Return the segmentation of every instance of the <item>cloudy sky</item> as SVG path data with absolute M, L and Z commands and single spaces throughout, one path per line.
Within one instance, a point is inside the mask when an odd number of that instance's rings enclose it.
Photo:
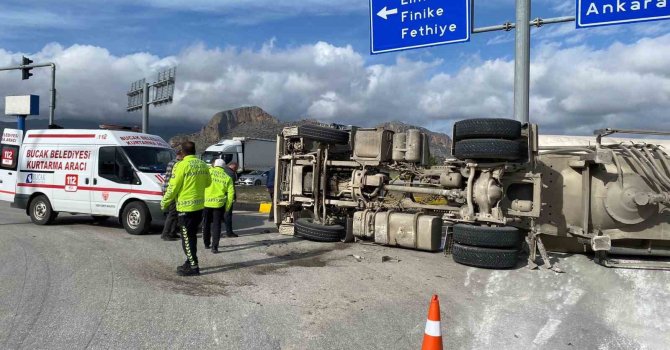
M 400 120 L 447 132 L 455 120 L 474 117 L 512 117 L 514 31 L 474 35 L 469 43 L 371 56 L 369 45 L 369 12 L 367 0 L 111 0 L 3 0 L 0 4 L 0 66 L 16 65 L 24 54 L 37 62 L 54 61 L 58 66 L 58 96 L 57 117 L 139 123 L 140 113 L 125 113 L 126 92 L 131 82 L 143 77 L 153 77 L 159 69 L 175 65 L 179 68 L 175 104 L 152 110 L 152 123 L 205 122 L 214 112 L 246 105 L 258 105 L 281 119 L 314 118 L 337 123 L 366 125 L 389 120 Z M 531 118 L 546 132 L 587 134 L 600 126 L 670 129 L 670 21 L 576 30 L 573 23 L 533 29 Z M 42 96 L 42 116 L 48 115 L 48 70 L 35 70 L 35 77 L 21 82 L 19 72 L 0 72 L 0 95 L 37 93 Z M 497 25 L 514 18 L 514 0 L 476 0 L 476 25 Z M 534 0 L 533 17 L 574 15 L 575 0 Z

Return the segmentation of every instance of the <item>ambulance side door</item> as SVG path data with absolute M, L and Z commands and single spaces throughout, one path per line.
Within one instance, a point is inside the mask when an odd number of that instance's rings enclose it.
M 14 202 L 18 172 L 18 163 L 20 147 L 16 145 L 12 145 L 0 144 L 0 201 Z
M 53 175 L 54 188 L 53 193 L 53 206 L 55 210 L 65 212 L 85 214 L 91 214 L 90 190 L 90 186 L 93 164 L 93 154 L 96 146 L 82 145 L 64 145 L 57 147 L 57 153 L 52 154 L 52 161 L 56 162 L 60 164 L 57 171 Z
M 97 159 L 93 176 L 93 184 L 97 189 L 91 192 L 91 201 L 93 214 L 116 217 L 121 206 L 125 200 L 131 193 L 132 184 L 134 183 L 134 173 L 130 163 L 120 147 L 116 146 L 101 146 L 97 151 Z

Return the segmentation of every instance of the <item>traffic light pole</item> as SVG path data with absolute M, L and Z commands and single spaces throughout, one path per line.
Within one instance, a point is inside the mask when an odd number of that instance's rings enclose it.
M 501 25 L 475 28 L 474 21 L 474 7 L 475 0 L 470 0 L 471 10 L 471 33 L 475 34 L 496 31 L 509 31 L 516 28 L 515 49 L 515 70 L 514 93 L 514 113 L 515 119 L 523 123 L 529 123 L 530 73 L 530 61 L 531 39 L 530 30 L 531 26 L 540 27 L 547 24 L 574 22 L 575 16 L 558 17 L 546 19 L 538 18 L 531 21 L 531 0 L 516 0 L 516 23 L 507 22 Z
M 56 90 L 55 86 L 56 76 L 56 63 L 44 63 L 42 64 L 35 64 L 0 68 L 0 71 L 19 70 L 35 68 L 51 67 L 51 78 L 50 93 L 49 116 L 49 125 L 54 125 L 56 102 Z

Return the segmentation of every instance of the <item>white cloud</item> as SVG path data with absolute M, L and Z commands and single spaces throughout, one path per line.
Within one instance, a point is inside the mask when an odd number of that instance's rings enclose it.
M 366 64 L 366 57 L 349 46 L 340 47 L 323 42 L 278 50 L 270 43 L 257 50 L 233 48 L 208 48 L 203 45 L 195 45 L 174 56 L 160 57 L 147 53 L 117 56 L 100 47 L 78 45 L 63 47 L 57 44 L 48 45 L 39 52 L 28 54 L 37 61 L 55 61 L 58 65 L 58 97 L 57 116 L 110 121 L 128 119 L 139 120 L 139 113 L 127 115 L 125 94 L 131 82 L 144 76 L 151 77 L 162 67 L 178 65 L 178 80 L 174 104 L 152 110 L 152 122 L 193 120 L 204 123 L 215 112 L 244 105 L 258 105 L 282 119 L 315 118 L 335 122 L 368 125 L 387 120 L 401 120 L 416 124 L 446 126 L 455 120 L 470 117 L 511 117 L 513 110 L 513 61 L 508 59 L 478 60 L 452 74 L 439 73 L 445 62 L 438 60 L 426 61 L 409 59 L 402 55 L 392 64 Z M 670 129 L 670 60 L 670 34 L 658 37 L 643 39 L 631 44 L 616 43 L 604 49 L 594 49 L 585 45 L 566 48 L 555 44 L 542 45 L 534 49 L 531 90 L 531 119 L 549 131 L 588 133 L 598 127 L 631 127 L 653 129 Z M 36 75 L 27 82 L 19 80 L 19 71 L 0 74 L 0 95 L 36 93 L 42 96 L 42 114 L 47 115 L 48 97 L 48 70 L 35 70 Z M 19 61 L 21 53 L 0 50 L 0 65 Z

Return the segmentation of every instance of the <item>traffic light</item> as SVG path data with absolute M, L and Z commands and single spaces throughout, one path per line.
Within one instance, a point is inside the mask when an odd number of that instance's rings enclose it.
M 20 71 L 22 71 L 22 80 L 28 80 L 33 74 L 29 72 L 34 68 L 24 68 Z M 22 56 L 22 66 L 26 66 L 31 64 L 34 62 L 28 58 L 24 56 Z

